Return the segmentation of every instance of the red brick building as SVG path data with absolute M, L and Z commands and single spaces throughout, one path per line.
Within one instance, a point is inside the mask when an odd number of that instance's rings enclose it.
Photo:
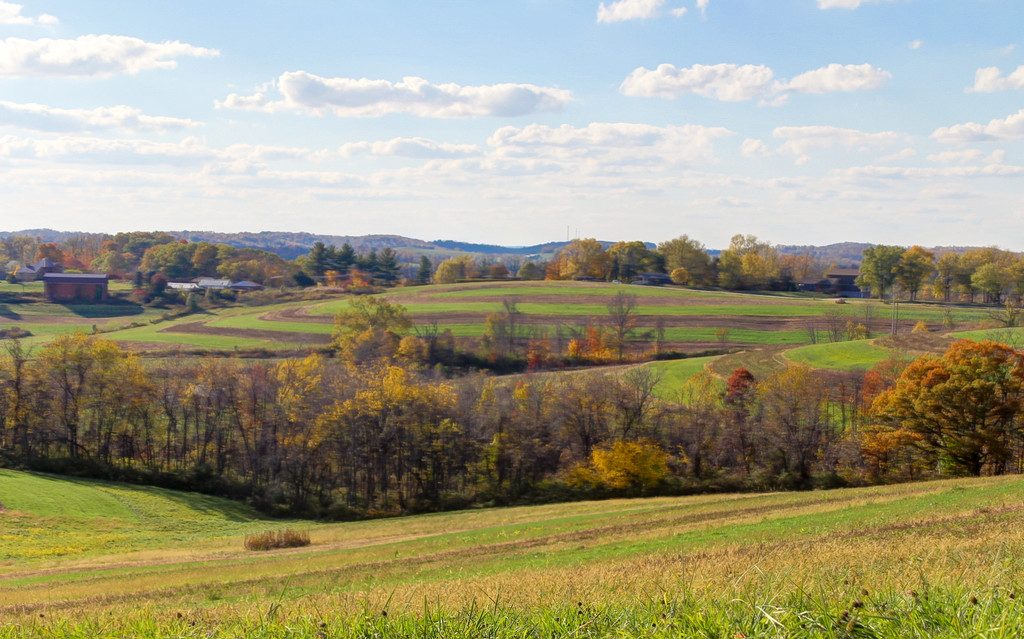
M 108 276 L 92 274 L 67 274 L 47 273 L 43 277 L 45 295 L 53 302 L 105 302 L 108 297 Z

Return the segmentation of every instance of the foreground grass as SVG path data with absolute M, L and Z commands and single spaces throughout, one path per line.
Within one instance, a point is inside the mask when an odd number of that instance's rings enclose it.
M 244 533 L 270 527 L 246 511 L 210 498 L 154 492 L 139 500 L 113 484 L 75 483 L 71 492 L 98 489 L 112 499 L 64 513 L 55 505 L 32 506 L 33 482 L 59 479 L 5 472 L 0 477 L 0 495 L 21 494 L 18 517 L 39 522 L 40 531 L 22 536 L 21 546 L 41 547 L 52 532 L 74 524 L 99 534 L 106 527 L 124 525 L 129 553 L 118 547 L 84 548 L 59 559 L 9 556 L 0 566 L 0 636 L 285 637 L 441 637 L 758 636 L 909 637 L 1018 636 L 1024 620 L 1018 597 L 1024 566 L 1024 487 L 1018 478 L 963 480 L 797 494 L 740 495 L 621 500 L 473 511 L 310 527 L 311 547 L 255 553 L 242 551 Z M 0 529 L 9 530 L 13 507 L 5 503 Z

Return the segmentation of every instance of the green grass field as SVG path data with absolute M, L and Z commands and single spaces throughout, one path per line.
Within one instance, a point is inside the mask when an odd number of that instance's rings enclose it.
M 855 341 L 809 345 L 791 349 L 786 352 L 785 357 L 791 361 L 815 368 L 835 370 L 865 370 L 893 355 L 891 350 L 876 345 L 873 340 L 857 340 Z
M 653 362 L 643 366 L 659 375 L 661 379 L 656 389 L 656 393 L 661 399 L 669 401 L 678 401 L 680 397 L 680 390 L 689 379 L 707 370 L 707 365 L 719 358 L 716 357 L 702 357 L 678 360 Z
M 471 637 L 738 636 L 1011 637 L 1024 621 L 1024 609 L 1017 599 L 1024 567 L 1024 486 L 1017 477 L 948 481 L 807 493 L 731 495 L 605 501 L 469 511 L 342 524 L 307 524 L 313 544 L 304 548 L 250 553 L 242 548 L 243 535 L 298 524 L 263 520 L 245 508 L 218 498 L 0 470 L 0 637 L 48 636 L 229 637 Z

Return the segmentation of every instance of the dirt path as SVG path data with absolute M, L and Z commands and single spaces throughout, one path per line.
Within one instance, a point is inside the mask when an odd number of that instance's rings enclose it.
M 208 326 L 202 322 L 193 322 L 167 327 L 158 332 L 167 333 L 179 333 L 255 339 L 261 339 L 273 342 L 282 342 L 306 344 L 329 344 L 331 340 L 331 335 L 271 330 L 258 330 Z

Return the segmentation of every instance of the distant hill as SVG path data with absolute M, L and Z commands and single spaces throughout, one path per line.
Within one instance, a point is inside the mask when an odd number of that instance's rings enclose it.
M 166 231 L 173 236 L 195 242 L 202 241 L 225 244 L 239 248 L 253 248 L 273 252 L 288 260 L 307 254 L 316 241 L 339 247 L 348 242 L 359 254 L 390 247 L 407 258 L 425 253 L 436 258 L 438 252 L 461 252 L 501 256 L 528 256 L 539 255 L 546 260 L 567 245 L 569 241 L 557 241 L 527 246 L 507 246 L 446 240 L 428 241 L 396 235 L 369 235 L 357 236 L 275 231 L 224 233 L 219 231 Z M 777 245 L 779 252 L 786 254 L 808 254 L 816 259 L 842 267 L 854 267 L 860 264 L 862 251 L 875 244 L 859 242 L 841 242 L 822 246 L 808 245 Z M 16 235 L 26 235 L 38 238 L 42 242 L 63 242 L 74 236 L 104 237 L 108 234 L 42 229 L 29 229 L 18 231 L 0 231 L 0 238 Z M 936 254 L 950 252 L 961 253 L 973 247 L 931 247 Z M 721 250 L 708 249 L 710 256 L 717 256 Z M 607 248 L 616 242 L 600 241 Z M 645 242 L 646 247 L 653 249 L 657 244 Z
M 838 267 L 848 267 L 859 266 L 864 250 L 875 245 L 870 243 L 844 242 L 822 246 L 806 245 L 777 245 L 779 253 L 801 255 L 808 254 L 815 259 L 828 263 L 833 263 Z

